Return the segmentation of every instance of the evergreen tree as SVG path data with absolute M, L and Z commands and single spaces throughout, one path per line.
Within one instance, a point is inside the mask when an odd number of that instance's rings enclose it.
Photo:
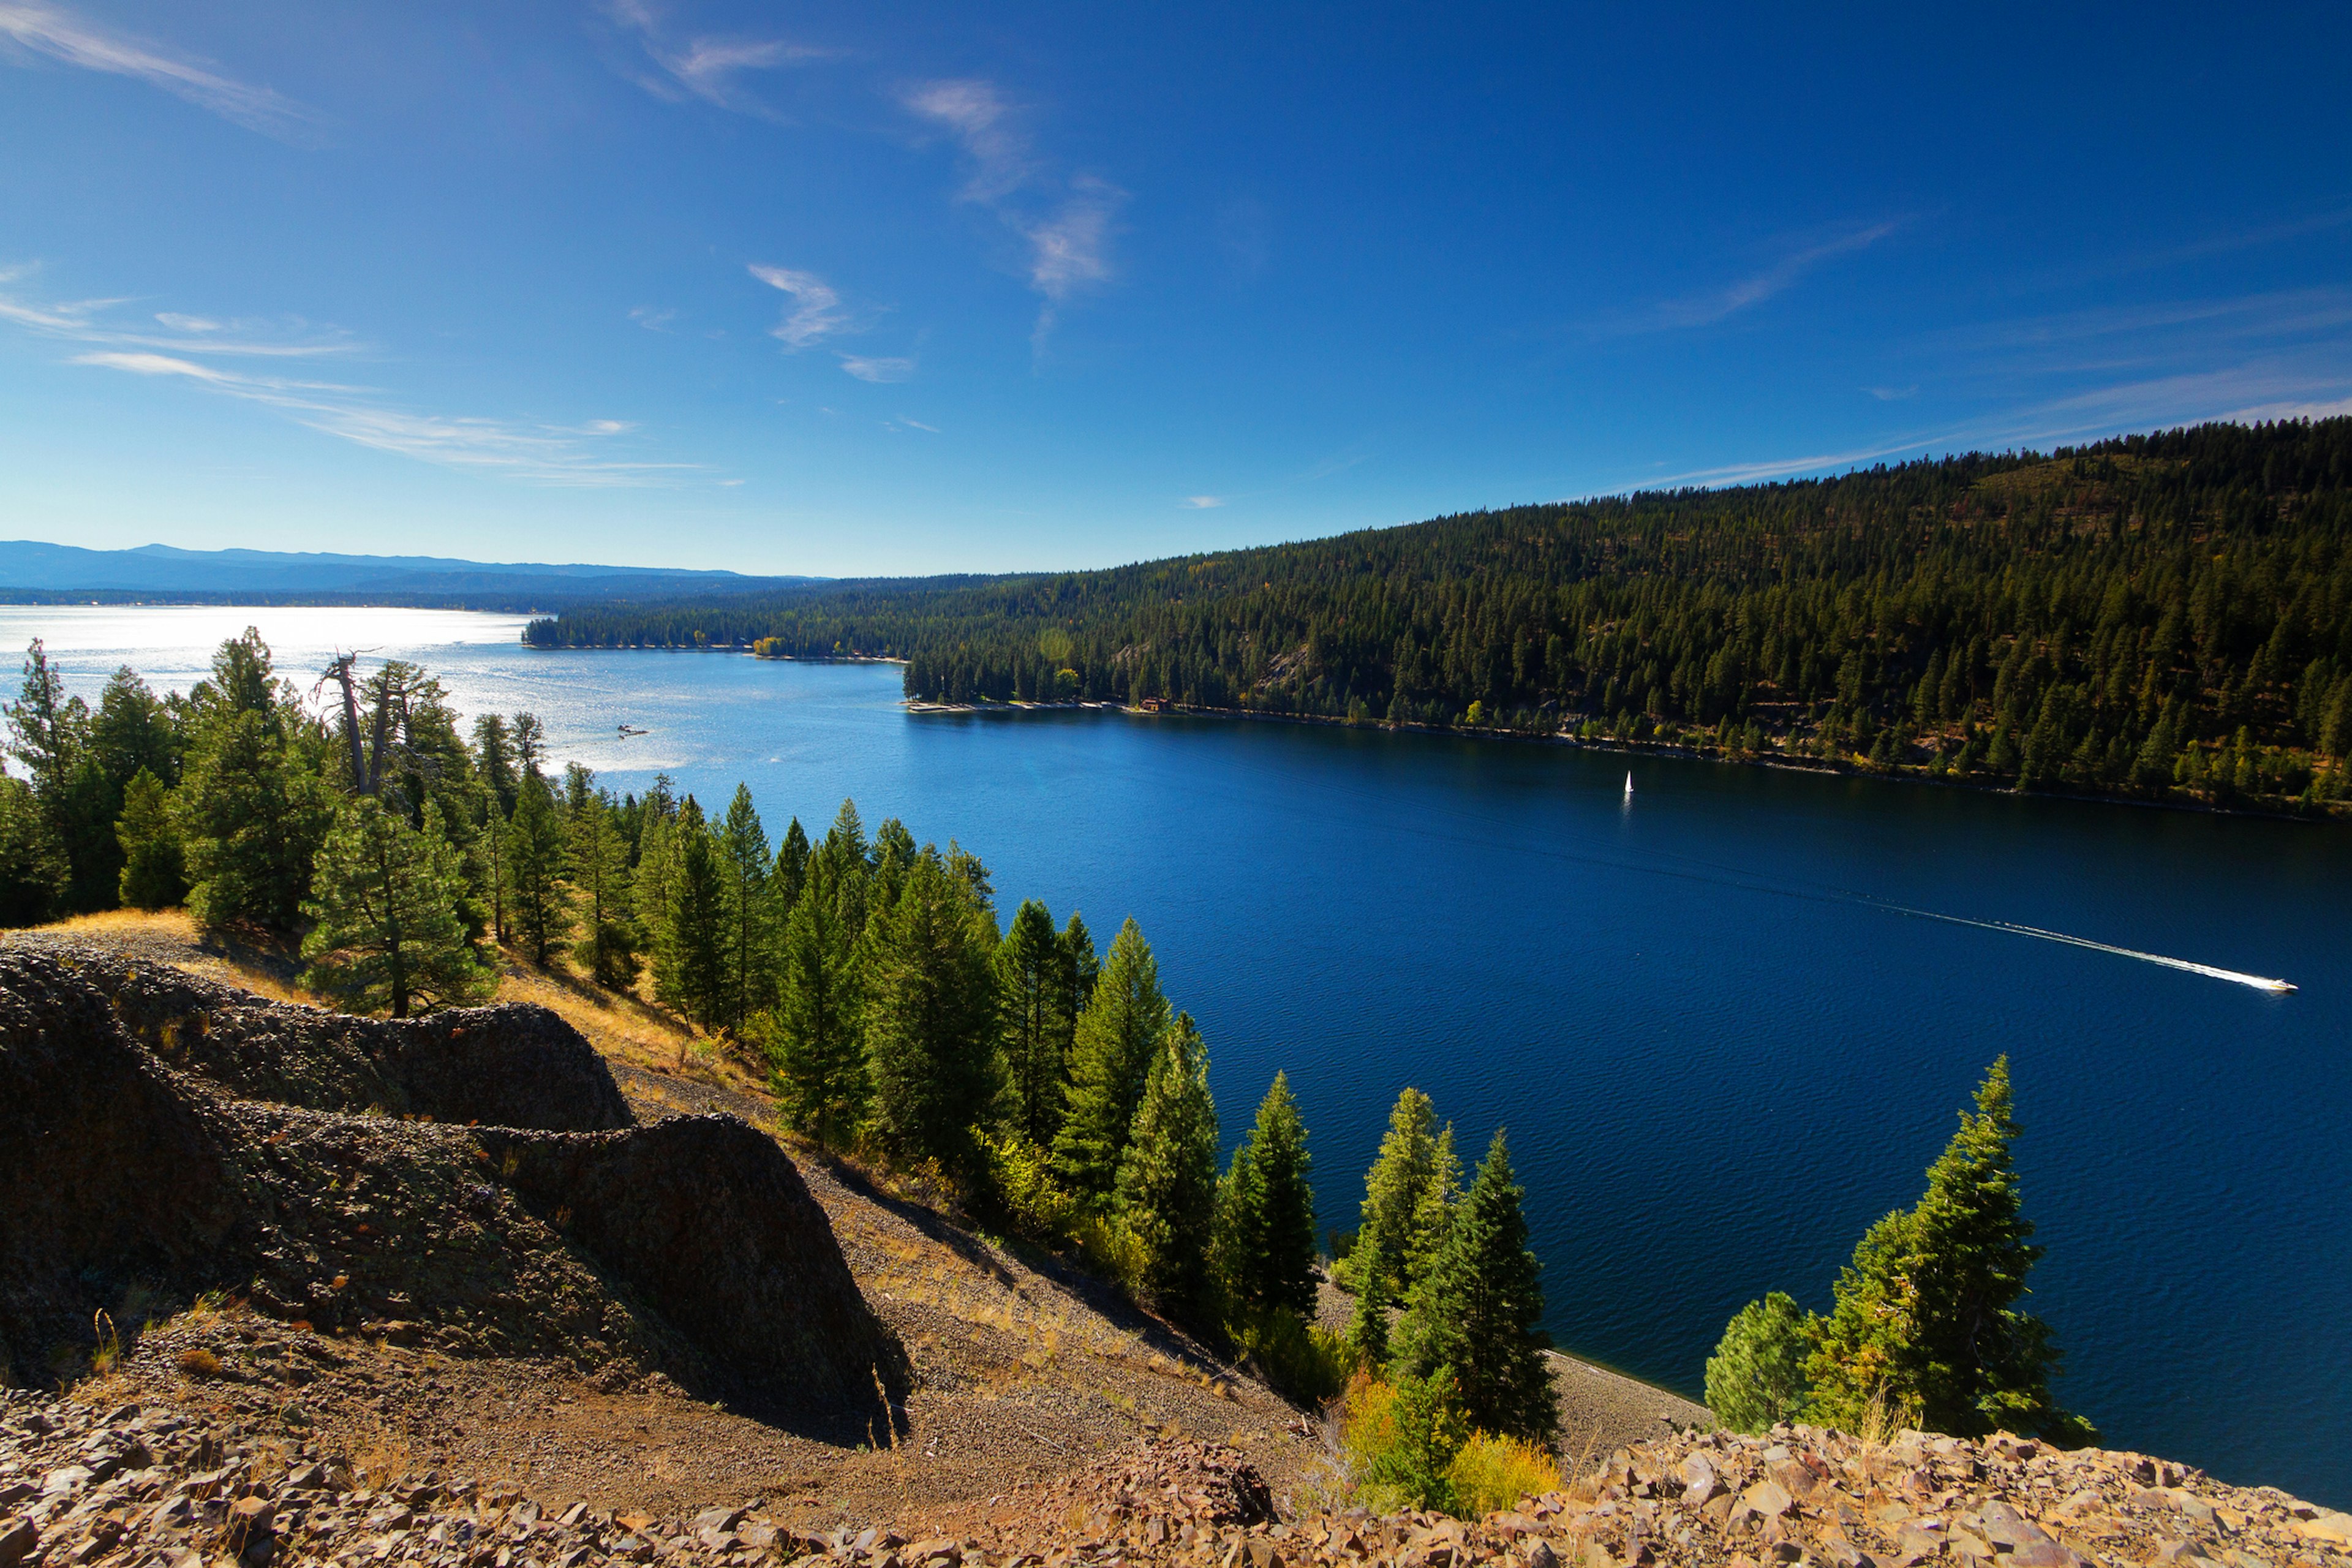
M 497 816 L 501 821 L 511 816 L 518 800 L 519 782 L 510 735 L 505 720 L 493 712 L 478 716 L 474 727 L 474 748 L 477 772 L 495 800 Z
M 782 993 L 772 1032 L 770 1052 L 776 1089 L 793 1125 L 830 1147 L 845 1146 L 861 1121 L 868 1098 L 861 1023 L 863 1007 L 855 946 L 830 863 L 818 863 L 788 918 L 782 946 Z
M 1504 1132 L 1498 1129 L 1468 1191 L 1456 1207 L 1444 1242 L 1412 1298 L 1399 1351 L 1401 1370 L 1417 1377 L 1445 1367 L 1454 1373 L 1462 1414 L 1473 1428 L 1549 1445 L 1556 1434 L 1558 1409 L 1543 1352 L 1547 1342 L 1536 1327 L 1544 1308 L 1539 1263 L 1530 1249 L 1522 1205 L 1525 1190 L 1515 1182 Z
M 863 937 L 867 919 L 871 869 L 862 822 L 853 800 L 845 798 L 828 831 L 812 857 L 812 866 L 822 863 L 830 877 L 841 915 L 846 921 L 853 942 Z
M 179 904 L 186 894 L 184 857 L 178 828 L 173 817 L 168 792 L 154 773 L 143 767 L 134 774 L 124 791 L 123 806 L 115 825 L 124 863 L 119 876 L 119 897 L 125 906 L 155 910 Z
M 638 968 L 627 868 L 627 846 L 607 801 L 592 797 L 571 821 L 569 831 L 572 879 L 580 899 L 583 931 L 572 952 L 575 962 L 601 986 L 625 991 L 635 984 Z
M 1075 910 L 1060 935 L 1066 999 L 1063 1010 L 1074 1041 L 1076 1023 L 1091 999 L 1099 975 L 1100 963 L 1089 931 L 1079 914 Z M 1065 1041 L 1066 1059 L 1066 1048 L 1072 1041 Z
M 721 1015 L 730 1027 L 740 1033 L 747 1019 L 772 1005 L 775 952 L 769 844 L 747 785 L 739 784 L 717 838 L 724 895 L 724 958 L 726 968 Z
M 1349 1349 L 1361 1365 L 1376 1369 L 1385 1364 L 1391 1355 L 1390 1316 L 1398 1300 L 1392 1282 L 1398 1270 L 1385 1259 L 1366 1257 L 1360 1238 L 1350 1258 L 1363 1260 L 1357 1276 L 1360 1282 L 1346 1334 Z
M 1125 921 L 1076 1026 L 1071 1054 L 1067 1112 L 1054 1148 L 1055 1163 L 1066 1182 L 1080 1194 L 1105 1195 L 1112 1188 L 1154 1058 L 1169 1026 L 1171 1008 L 1160 988 L 1155 961 L 1135 921 Z
M 1450 1369 L 1439 1368 L 1423 1375 L 1398 1377 L 1389 1412 L 1396 1440 L 1377 1455 L 1365 1478 L 1377 1488 L 1392 1489 L 1404 1507 L 1444 1512 L 1455 1511 L 1461 1505 L 1449 1473 L 1469 1434 L 1461 1408 L 1455 1381 Z
M 1870 1227 L 1835 1287 L 1835 1307 L 1821 1329 L 1807 1365 L 1814 1418 L 1851 1429 L 1862 1425 L 1875 1402 L 1931 1430 L 1973 1437 L 1996 1430 L 2030 1432 L 2062 1444 L 2082 1444 L 2096 1437 L 2088 1423 L 2056 1405 L 2048 1383 L 2061 1358 L 2043 1321 L 2015 1307 L 2042 1249 L 2032 1243 L 2011 1152 L 2016 1134 L 2006 1056 L 1995 1061 L 1946 1150 L 1929 1169 L 1927 1191 L 1914 1209 L 1892 1213 Z
M 536 965 L 546 966 L 550 953 L 562 945 L 573 928 L 569 890 L 562 880 L 569 868 L 565 830 L 546 781 L 535 772 L 526 774 L 520 784 L 515 810 L 505 836 L 505 866 L 516 932 Z
M 887 911 L 876 910 L 866 1047 L 876 1128 L 886 1146 L 904 1161 L 936 1160 L 950 1171 L 967 1173 L 974 1166 L 973 1124 L 993 1094 L 998 1015 L 991 959 L 998 940 L 992 917 L 936 850 L 925 850 L 907 867 L 897 900 Z
M 772 877 L 774 887 L 774 909 L 787 913 L 797 902 L 807 881 L 812 852 L 810 842 L 797 817 L 793 816 L 778 851 Z
M 1234 1155 L 1220 1191 L 1221 1272 L 1233 1299 L 1248 1309 L 1311 1314 L 1316 1305 L 1316 1226 L 1306 1131 L 1284 1073 L 1278 1071 L 1257 1112 L 1255 1122 Z
M 1148 1075 L 1116 1178 L 1116 1203 L 1121 1222 L 1137 1243 L 1141 1270 L 1136 1282 L 1172 1316 L 1197 1322 L 1205 1316 L 1214 1294 L 1211 1251 L 1215 1230 L 1217 1118 L 1207 1079 L 1207 1054 L 1188 1014 L 1170 1022 L 1150 1060 Z
M 1383 1294 L 1389 1301 L 1400 1300 L 1423 1274 L 1443 1235 L 1445 1215 L 1458 1187 L 1458 1165 L 1452 1152 L 1452 1127 L 1438 1129 L 1433 1101 L 1419 1089 L 1408 1087 L 1399 1094 L 1373 1165 L 1367 1172 L 1357 1239 L 1345 1265 L 1346 1282 L 1361 1293 L 1367 1290 L 1373 1269 L 1383 1271 Z
M 720 852 L 707 826 L 682 813 L 679 826 L 679 847 L 667 924 L 675 991 L 670 999 L 688 1017 L 709 1029 L 723 1022 L 729 1002 L 726 891 Z
M 1066 1012 L 1070 989 L 1066 974 L 1066 955 L 1045 904 L 1033 899 L 1021 904 L 994 958 L 1003 1016 L 1008 1120 L 1013 1129 L 1040 1146 L 1050 1148 L 1061 1121 L 1067 1067 L 1066 1053 L 1074 1021 Z
M 438 805 L 426 805 L 423 829 L 415 828 L 376 797 L 358 796 L 346 801 L 319 855 L 311 896 L 302 911 L 316 923 L 302 942 L 305 984 L 367 1010 L 385 1005 L 394 1018 L 408 1017 L 415 1007 L 461 1004 L 484 998 L 495 987 L 495 975 L 481 963 L 467 935 L 461 912 L 467 893 L 457 856 L 444 837 Z
M 1732 1319 L 1705 1369 L 1705 1404 L 1718 1422 L 1730 1431 L 1759 1434 L 1782 1421 L 1801 1418 L 1807 1395 L 1805 1363 L 1811 1348 L 1811 1319 L 1790 1296 L 1775 1290 L 1758 1301 L 1749 1302 Z
M 31 788 L 22 780 L 0 774 L 0 926 L 19 927 L 40 923 L 57 913 L 66 889 L 68 875 L 66 863 L 48 821 Z
M 903 823 L 895 817 L 885 820 L 877 830 L 868 853 L 867 904 L 869 921 L 883 918 L 895 905 L 918 851 L 914 837 Z
M 632 885 L 637 928 L 644 935 L 651 963 L 654 996 L 668 1000 L 677 994 L 676 947 L 670 925 L 681 844 L 678 813 L 662 794 L 647 798 Z
M 202 725 L 176 797 L 188 880 L 188 910 L 206 930 L 247 923 L 278 931 L 291 929 L 310 881 L 312 864 L 334 816 L 331 792 L 266 709 L 213 713 Z

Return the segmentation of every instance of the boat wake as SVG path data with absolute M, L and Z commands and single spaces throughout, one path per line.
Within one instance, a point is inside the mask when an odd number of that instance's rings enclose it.
M 2039 939 L 2128 958 L 2275 994 L 2293 993 L 2299 988 L 2286 980 L 2263 976 L 2097 942 L 2094 940 L 2006 921 L 1980 920 L 1870 900 L 1865 901 L 1913 917 Z

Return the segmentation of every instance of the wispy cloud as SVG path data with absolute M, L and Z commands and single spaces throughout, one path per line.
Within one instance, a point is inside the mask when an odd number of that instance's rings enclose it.
M 773 109 L 749 92 L 739 79 L 744 74 L 836 57 L 838 51 L 773 37 L 694 36 L 676 43 L 667 39 L 658 9 L 642 0 L 609 0 L 603 9 L 611 20 L 634 35 L 645 56 L 657 68 L 658 75 L 637 74 L 639 84 L 656 96 L 676 102 L 690 97 L 735 111 L 772 119 L 780 117 Z
M 898 425 L 932 434 L 940 433 L 939 427 L 924 422 L 901 416 L 897 421 Z
M 850 329 L 851 324 L 838 292 L 814 273 L 754 263 L 748 268 L 753 277 L 791 297 L 793 306 L 770 333 L 795 351 L 811 346 L 828 337 Z
M 1032 341 L 1040 344 L 1055 325 L 1058 308 L 1079 289 L 1110 281 L 1116 274 L 1110 253 L 1117 213 L 1129 195 L 1112 183 L 1092 174 L 1055 175 L 1018 125 L 1018 116 L 992 83 L 976 79 L 924 83 L 904 94 L 903 102 L 909 112 L 953 134 L 963 153 L 967 174 L 958 199 L 983 207 L 1023 241 L 1028 285 L 1043 300 Z
M 1915 384 L 1900 387 L 1873 386 L 1863 389 L 1873 398 L 1882 402 L 1904 401 L 1915 397 L 1920 389 Z
M 1709 327 L 1783 293 L 1822 263 L 1868 248 L 1901 227 L 1896 224 L 1871 224 L 1865 228 L 1853 228 L 1789 254 L 1762 270 L 1714 289 L 1663 300 L 1648 310 L 1606 320 L 1596 326 L 1606 334 L 1628 334 L 1632 331 L 1672 331 L 1691 327 Z
M 839 355 L 843 370 L 856 379 L 874 384 L 890 384 L 903 382 L 911 377 L 917 367 L 917 362 L 911 357 L 865 356 L 843 353 Z
M 658 331 L 667 330 L 668 324 L 676 319 L 678 313 L 675 309 L 640 306 L 631 308 L 629 318 L 646 330 Z
M 168 330 L 163 335 L 115 323 L 122 301 L 39 302 L 0 291 L 0 321 L 37 336 L 73 342 L 84 351 L 69 356 L 70 363 L 148 377 L 174 379 L 273 409 L 302 426 L 361 445 L 454 468 L 498 473 L 549 484 L 601 486 L 643 484 L 683 465 L 632 461 L 611 454 L 609 444 L 635 429 L 631 422 L 604 417 L 568 426 L 469 416 L 432 415 L 402 408 L 378 389 L 222 366 L 218 359 L 286 359 L 350 352 L 354 345 L 345 334 L 326 332 L 304 338 L 258 336 L 252 323 L 178 312 L 160 312 L 150 318 Z M 28 269 L 0 272 L 0 287 L 16 283 Z
M 478 417 L 416 413 L 387 405 L 367 388 L 230 372 L 182 357 L 146 352 L 101 351 L 75 356 L 71 363 L 147 376 L 185 378 L 215 392 L 272 407 L 309 428 L 369 447 L 460 469 L 488 472 L 553 485 L 596 488 L 641 485 L 692 465 L 633 461 L 608 456 L 598 444 L 634 428 L 628 422 L 599 419 L 572 428 Z
M 2125 432 L 2203 423 L 2327 417 L 2352 412 L 2352 370 L 2310 368 L 2280 362 L 2263 362 L 2219 369 L 2098 384 L 1941 428 L 1921 429 L 1858 449 L 1723 465 L 1643 479 L 1642 487 L 1686 484 L 1712 488 L 1811 474 L 1836 472 L 1885 459 L 1949 452 L 2035 448 L 2079 443 Z
M 110 31 L 68 10 L 34 0 L 0 0 L 0 54 L 12 55 L 22 64 L 37 56 L 85 69 L 139 79 L 242 126 L 299 146 L 315 142 L 321 120 L 316 111 L 266 88 L 253 87 L 223 75 L 190 58 L 174 55 L 163 47 Z
M 1212 495 L 1196 495 L 1183 499 L 1181 505 L 1187 509 L 1202 510 L 1220 508 L 1226 504 L 1226 498 Z
M 37 268 L 22 266 L 0 270 L 0 321 L 47 336 L 121 348 L 266 357 L 303 358 L 347 353 L 358 347 L 346 332 L 317 328 L 298 320 L 274 322 L 247 319 L 226 320 L 165 311 L 146 318 L 162 331 L 150 330 L 144 323 L 122 324 L 111 318 L 131 300 L 113 299 L 36 302 L 16 290 L 16 286 L 31 278 Z

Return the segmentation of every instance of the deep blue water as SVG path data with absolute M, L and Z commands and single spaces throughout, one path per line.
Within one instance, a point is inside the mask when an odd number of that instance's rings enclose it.
M 1662 760 L 1626 761 L 1550 746 L 1241 721 L 1072 713 L 908 716 L 894 667 L 800 667 L 715 654 L 529 654 L 510 643 L 516 622 L 392 612 L 4 610 L 0 637 L 47 634 L 82 690 L 124 658 L 180 687 L 222 632 L 257 618 L 292 666 L 312 670 L 331 640 L 416 657 L 445 673 L 461 707 L 537 710 L 559 748 L 628 790 L 664 769 L 714 805 L 747 778 L 775 837 L 793 813 L 815 835 L 850 794 L 871 826 L 895 814 L 921 838 L 957 837 L 991 865 L 1004 910 L 1027 895 L 1084 912 L 1102 944 L 1130 912 L 1154 944 L 1170 994 L 1202 1023 L 1230 1144 L 1276 1068 L 1288 1069 L 1310 1122 L 1324 1223 L 1349 1225 L 1389 1105 L 1406 1083 L 1429 1090 L 1472 1157 L 1507 1123 L 1546 1272 L 1549 1330 L 1563 1347 L 1696 1395 L 1706 1352 L 1739 1304 L 1776 1286 L 1817 1307 L 1868 1222 L 1913 1198 L 1985 1065 L 2004 1050 L 2014 1063 L 2028 1209 L 2048 1250 L 2032 1299 L 2069 1353 L 2061 1392 L 2118 1447 L 2143 1448 L 2345 1506 L 2352 1494 L 2352 831 Z M 2023 924 L 2297 983 L 2285 997 L 2102 952 L 1890 912 L 1885 904 Z M 653 732 L 617 742 L 622 720 Z

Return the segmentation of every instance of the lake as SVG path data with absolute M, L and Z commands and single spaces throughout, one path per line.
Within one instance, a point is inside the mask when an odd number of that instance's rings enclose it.
M 1152 941 L 1171 997 L 1200 1020 L 1230 1147 L 1276 1068 L 1287 1068 L 1309 1121 L 1323 1224 L 1349 1226 L 1390 1103 L 1406 1083 L 1431 1092 L 1471 1159 L 1507 1124 L 1549 1293 L 1547 1326 L 1561 1347 L 1694 1395 L 1725 1319 L 1769 1288 L 1824 1309 L 1836 1271 L 1872 1219 L 1910 1201 L 1991 1058 L 2011 1055 L 2028 1210 L 2048 1251 L 2031 1298 L 2069 1353 L 2061 1393 L 2117 1447 L 2147 1450 L 2345 1507 L 2352 1498 L 2352 830 L 1656 759 L 1622 757 L 1530 743 L 1184 717 L 1072 712 L 908 715 L 894 666 L 799 666 L 707 652 L 528 653 L 514 618 L 417 611 L 0 606 L 0 638 L 46 636 L 76 689 L 90 694 L 118 662 L 184 689 L 221 637 L 257 622 L 306 688 L 335 644 L 416 659 L 442 674 L 459 709 L 537 711 L 556 748 L 623 791 L 664 772 L 720 809 L 738 778 L 751 783 L 773 838 L 795 813 L 814 837 L 851 795 L 869 826 L 898 815 L 921 839 L 955 837 L 990 864 L 1005 914 L 1024 896 L 1083 910 L 1101 946 L 1129 913 Z M 2017 924 L 2296 984 L 2282 995 L 2124 956 L 1901 911 Z

